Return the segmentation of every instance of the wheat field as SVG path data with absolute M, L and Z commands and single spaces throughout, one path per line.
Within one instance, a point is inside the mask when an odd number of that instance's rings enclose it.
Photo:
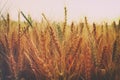
M 8 14 L 7 13 L 7 17 L 2 16 L 0 20 L 0 80 L 120 80 L 120 21 L 109 24 L 107 22 L 103 24 L 89 23 L 87 19 L 87 17 L 85 17 L 83 22 L 81 22 L 77 23 L 73 22 L 70 24 L 67 23 L 67 12 L 66 8 L 63 9 L 65 10 L 64 21 L 62 22 L 52 22 L 48 20 L 44 13 L 42 14 L 43 18 L 44 19 L 39 22 L 33 21 L 31 17 L 30 16 L 26 16 L 22 11 L 18 13 L 18 21 L 14 21 L 10 19 L 10 15 Z M 26 18 L 25 19 L 24 23 L 20 18 L 22 17 Z

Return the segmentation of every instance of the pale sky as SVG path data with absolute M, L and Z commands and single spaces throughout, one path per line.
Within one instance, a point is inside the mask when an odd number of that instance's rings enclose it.
M 87 16 L 90 22 L 91 21 L 97 21 L 95 22 L 99 21 L 108 20 L 112 20 L 116 18 L 120 18 L 120 0 L 8 0 L 6 8 L 10 13 L 12 18 L 17 20 L 18 9 L 19 10 L 20 10 L 24 12 L 26 14 L 30 14 L 34 20 L 41 20 L 41 13 L 45 13 L 45 14 L 49 20 L 64 20 L 64 8 L 65 4 L 67 6 L 68 14 L 68 20 L 71 21 L 79 21 L 83 19 L 85 15 L 86 16 Z M 0 5 L 4 3 L 7 0 L 0 0 Z M 0 8 L 1 10 L 1 5 Z

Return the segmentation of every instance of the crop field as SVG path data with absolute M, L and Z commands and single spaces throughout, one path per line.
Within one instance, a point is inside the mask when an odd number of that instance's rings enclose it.
M 43 18 L 44 19 L 39 22 L 33 21 L 31 17 L 29 16 L 27 17 L 22 11 L 18 13 L 18 21 L 14 21 L 10 19 L 10 15 L 8 13 L 6 17 L 2 16 L 0 19 L 0 80 L 120 80 L 120 21 L 111 23 L 111 24 L 106 23 L 102 24 L 90 23 L 88 22 L 87 17 L 85 17 L 83 22 L 81 22 L 77 23 L 73 22 L 70 24 L 67 23 L 67 11 L 65 7 L 65 14 L 64 21 L 62 22 L 53 22 L 49 21 L 45 15 L 46 14 L 42 14 Z M 25 19 L 24 23 L 20 18 L 22 17 L 26 18 Z
M 109 23 L 105 22 L 100 24 L 94 22 L 94 23 L 89 22 L 89 18 L 85 17 L 84 17 L 83 21 L 75 22 L 68 23 L 68 12 L 66 7 L 64 7 L 64 12 L 63 21 L 51 21 L 43 12 L 42 14 L 42 18 L 40 21 L 36 21 L 32 19 L 31 15 L 27 15 L 23 12 L 25 11 L 18 11 L 18 16 L 16 16 L 18 20 L 14 21 L 8 11 L 6 15 L 0 12 L 0 80 L 120 80 L 120 20 Z M 21 20 L 21 18 L 24 18 L 24 21 Z

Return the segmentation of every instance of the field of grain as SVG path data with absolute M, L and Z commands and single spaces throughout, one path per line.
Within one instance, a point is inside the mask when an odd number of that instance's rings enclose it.
M 14 21 L 10 19 L 10 15 L 8 13 L 6 17 L 2 16 L 0 19 L 0 80 L 120 80 L 120 21 L 111 23 L 111 24 L 106 23 L 102 24 L 90 23 L 88 22 L 87 17 L 85 17 L 83 22 L 81 22 L 77 23 L 73 22 L 70 24 L 67 23 L 67 11 L 65 7 L 65 17 L 63 22 L 52 22 L 47 19 L 45 15 L 46 14 L 42 14 L 43 18 L 44 19 L 39 22 L 33 21 L 31 17 L 27 17 L 23 12 L 19 12 L 18 15 L 18 21 Z M 24 22 L 21 21 L 20 17 L 22 17 L 26 18 Z

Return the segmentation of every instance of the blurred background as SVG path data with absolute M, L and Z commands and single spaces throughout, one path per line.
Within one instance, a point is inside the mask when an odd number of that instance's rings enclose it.
M 89 22 L 101 22 L 106 21 L 111 22 L 113 20 L 118 20 L 116 19 L 120 18 L 120 10 L 119 8 L 120 0 L 0 0 L 0 6 L 1 14 L 4 14 L 8 12 L 10 13 L 12 19 L 17 20 L 18 11 L 20 10 L 24 12 L 26 14 L 30 14 L 33 19 L 36 20 L 41 20 L 42 16 L 41 17 L 41 13 L 44 13 L 47 17 L 49 20 L 62 21 L 64 18 L 64 6 L 68 7 L 67 8 L 68 18 L 68 22 L 75 21 L 82 21 L 82 18 L 83 20 L 85 16 L 87 16 L 89 20 Z

